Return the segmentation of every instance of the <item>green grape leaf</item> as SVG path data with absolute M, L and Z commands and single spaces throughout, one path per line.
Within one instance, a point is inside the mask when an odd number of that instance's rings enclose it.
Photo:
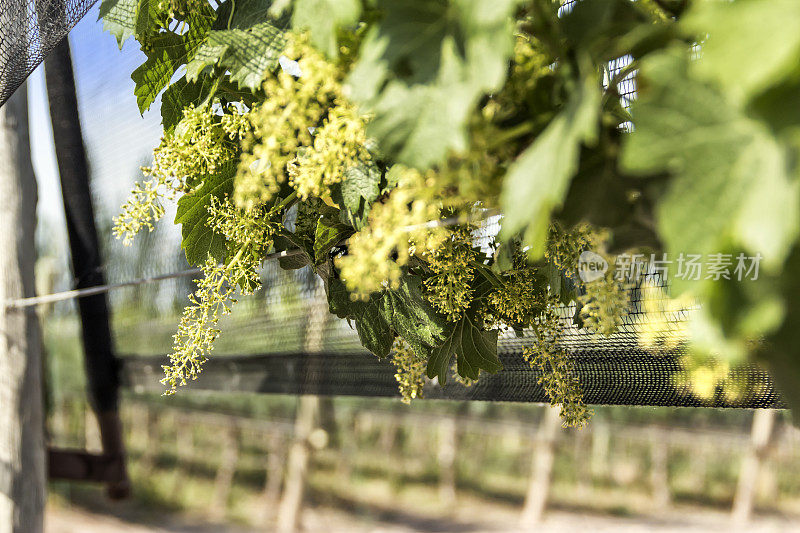
M 353 321 L 363 345 L 372 352 L 380 357 L 385 357 L 389 353 L 395 334 L 402 336 L 418 354 L 427 356 L 433 346 L 439 344 L 444 337 L 445 319 L 434 310 L 423 296 L 422 289 L 422 280 L 417 276 L 406 274 L 401 279 L 400 285 L 395 289 L 388 289 L 372 295 L 368 301 L 353 300 L 342 282 L 337 279 L 330 279 L 328 293 L 330 310 L 339 317 Z
M 736 101 L 746 99 L 760 92 L 795 69 L 800 58 L 800 2 L 793 0 L 751 0 L 732 2 L 693 2 L 691 8 L 681 20 L 682 26 L 702 39 L 702 55 L 694 66 L 700 74 L 719 82 L 719 87 Z
M 171 133 L 183 117 L 183 110 L 190 105 L 198 106 L 205 101 L 212 95 L 212 91 L 217 90 L 214 94 L 230 102 L 237 102 L 241 101 L 250 106 L 254 105 L 253 94 L 249 91 L 242 91 L 235 85 L 229 82 L 226 77 L 221 79 L 208 76 L 200 76 L 197 81 L 188 82 L 184 76 L 169 86 L 161 95 L 161 115 L 165 134 Z
M 504 284 L 503 280 L 488 266 L 478 261 L 471 261 L 470 263 L 475 269 L 478 276 L 476 279 L 478 280 L 478 287 L 482 289 L 485 287 L 487 292 L 493 289 L 498 289 L 503 288 Z M 474 296 L 483 296 L 484 294 L 479 294 L 475 293 Z
M 549 293 L 557 298 L 564 306 L 569 305 L 572 301 L 577 299 L 578 294 L 575 281 L 565 275 L 565 270 L 557 266 L 550 261 L 547 261 L 541 266 L 537 268 L 536 279 L 544 286 L 549 287 Z M 577 270 L 573 273 L 577 276 Z
M 394 336 L 387 320 L 381 313 L 377 305 L 371 301 L 366 302 L 360 302 L 354 306 L 353 318 L 359 338 L 363 346 L 380 358 L 388 356 L 390 350 L 394 340 Z
M 382 65 L 386 67 L 375 74 L 382 75 L 403 70 L 409 73 L 403 77 L 410 85 L 418 83 L 429 84 L 437 80 L 446 60 L 445 41 L 452 40 L 458 53 L 459 63 L 465 65 L 465 78 L 486 90 L 496 88 L 505 78 L 506 62 L 513 48 L 513 24 L 511 18 L 518 0 L 455 0 L 447 2 L 422 0 L 409 0 L 402 2 L 384 0 L 378 3 L 385 14 L 361 54 L 370 57 L 369 63 Z M 380 53 L 371 55 L 373 47 Z
M 520 231 L 524 231 L 524 242 L 530 247 L 529 252 L 533 258 L 540 258 L 543 253 L 552 211 L 561 205 L 566 194 L 571 180 L 578 168 L 580 149 L 583 143 L 592 144 L 597 134 L 601 94 L 593 79 L 587 78 L 570 97 L 564 108 L 535 140 L 510 167 L 505 179 L 501 196 L 501 203 L 504 211 L 503 228 L 504 235 L 509 237 Z
M 609 157 L 611 153 L 618 152 L 621 136 L 628 134 L 620 132 L 612 137 L 611 142 L 607 139 L 600 139 L 598 143 L 590 148 L 585 148 L 581 151 L 579 168 L 571 181 L 569 191 L 566 196 L 562 208 L 557 211 L 556 216 L 567 227 L 583 222 L 587 222 L 596 226 L 612 228 L 615 242 L 619 239 L 617 228 L 639 221 L 635 219 L 637 209 L 648 201 L 649 197 L 642 192 L 643 181 L 629 176 L 624 176 L 619 172 L 616 157 Z M 631 191 L 636 191 L 636 202 L 631 201 Z
M 344 180 L 331 188 L 332 198 L 341 207 L 340 214 L 342 222 L 349 225 L 358 230 L 362 227 L 369 213 L 371 204 L 377 199 L 380 193 L 381 171 L 373 162 L 353 167 L 346 171 Z
M 501 87 L 506 79 L 510 59 L 514 49 L 514 14 L 521 0 L 457 0 L 453 3 L 457 13 L 464 41 L 459 47 L 464 53 L 466 79 L 477 93 L 491 92 Z
M 435 311 L 424 296 L 421 277 L 405 274 L 401 279 L 399 286 L 395 289 L 386 289 L 378 302 L 379 307 L 382 315 L 396 333 L 402 337 L 419 354 L 427 353 L 430 347 L 435 346 L 442 340 L 446 323 L 445 319 Z
M 136 37 L 141 43 L 145 40 L 149 40 L 150 36 L 159 32 L 160 26 L 159 21 L 159 14 L 163 17 L 167 13 L 162 13 L 158 6 L 159 2 L 151 0 L 138 0 L 136 15 L 135 30 Z
M 563 275 L 560 269 L 552 263 L 548 261 L 543 267 L 539 268 L 538 273 L 544 277 L 549 288 L 550 294 L 557 296 L 560 300 L 562 291 L 562 277 Z
M 756 117 L 763 121 L 779 135 L 788 136 L 795 134 L 800 128 L 800 69 L 797 70 L 785 79 L 780 81 L 757 96 L 749 104 L 748 109 Z
M 501 274 L 505 271 L 510 270 L 514 268 L 514 254 L 516 248 L 513 241 L 504 239 L 499 241 L 493 257 L 493 261 L 490 268 L 497 274 Z
M 367 33 L 361 46 L 358 60 L 353 66 L 347 80 L 347 84 L 350 96 L 355 101 L 365 104 L 375 101 L 383 85 L 389 75 L 389 71 L 387 61 L 383 59 L 389 45 L 389 39 L 380 33 L 381 27 L 372 27 Z
M 445 386 L 452 356 L 456 356 L 458 373 L 463 377 L 474 379 L 478 379 L 480 370 L 494 373 L 502 369 L 502 365 L 497 355 L 497 330 L 484 331 L 477 327 L 473 312 L 466 312 L 458 322 L 450 324 L 443 343 L 432 350 L 426 373 L 429 378 L 437 377 L 441 385 Z
M 167 32 L 150 39 L 155 49 L 148 53 L 146 61 L 135 70 L 131 76 L 136 85 L 134 90 L 137 100 L 137 104 L 141 113 L 145 112 L 155 100 L 159 93 L 168 85 L 170 80 L 179 67 L 185 63 L 187 53 L 184 38 L 170 32 Z
M 313 251 L 309 242 L 304 238 L 296 233 L 289 231 L 282 227 L 276 235 L 274 239 L 273 246 L 275 251 L 301 250 L 301 252 L 290 256 L 278 258 L 279 264 L 284 270 L 293 270 L 302 268 L 313 263 L 312 257 Z
M 689 75 L 689 59 L 683 50 L 677 49 L 651 57 L 642 66 L 643 91 L 634 109 L 637 129 L 626 139 L 621 162 L 628 171 L 643 174 L 667 171 L 673 175 L 666 192 L 656 208 L 657 223 L 668 252 L 672 254 L 688 253 L 711 254 L 742 247 L 754 254 L 763 253 L 763 267 L 779 269 L 798 233 L 797 226 L 800 219 L 797 179 L 788 172 L 788 159 L 784 149 L 762 125 L 746 116 L 717 89 Z M 675 279 L 675 287 L 686 289 L 681 280 Z
M 350 294 L 343 282 L 337 278 L 331 278 L 326 286 L 327 290 L 327 295 L 330 312 L 339 318 L 345 319 L 352 318 L 354 312 L 353 307 L 353 302 L 350 297 Z
M 134 91 L 140 112 L 146 111 L 155 100 L 160 92 L 166 87 L 179 68 L 193 58 L 198 48 L 205 39 L 214 18 L 214 12 L 209 8 L 205 10 L 201 10 L 187 18 L 186 22 L 189 26 L 188 30 L 182 35 L 167 31 L 148 37 L 147 60 L 135 70 L 131 76 L 136 85 Z
M 506 77 L 508 59 L 513 51 L 513 27 L 511 19 L 516 0 L 456 0 L 449 2 L 430 2 L 426 0 L 410 0 L 403 2 L 379 2 L 385 17 L 368 33 L 360 49 L 359 57 L 348 79 L 352 97 L 376 116 L 369 126 L 369 133 L 378 140 L 382 150 L 399 162 L 420 168 L 426 168 L 443 160 L 451 150 L 459 150 L 465 148 L 465 120 L 482 94 L 498 89 Z
M 340 222 L 338 218 L 334 219 L 324 216 L 317 223 L 314 245 L 314 256 L 316 264 L 320 264 L 326 260 L 331 249 L 345 239 L 351 236 L 354 232 L 353 228 Z
M 198 104 L 205 98 L 213 85 L 213 81 L 209 78 L 205 77 L 195 82 L 187 82 L 186 77 L 182 77 L 167 88 L 162 95 L 161 104 L 161 110 L 162 122 L 165 134 L 171 133 L 183 117 L 183 110 L 191 103 Z
M 461 29 L 455 7 L 453 2 L 432 2 L 425 0 L 411 0 L 404 2 L 394 2 L 387 0 L 380 3 L 385 15 L 370 40 L 364 43 L 363 54 L 371 58 L 370 64 L 381 67 L 372 76 L 388 76 L 392 72 L 396 72 L 401 64 L 406 63 L 410 82 L 429 83 L 437 79 L 442 61 L 442 44 L 447 37 L 461 36 Z M 369 84 L 378 88 L 375 82 Z M 464 44 L 460 38 L 458 44 Z
M 134 35 L 136 27 L 136 13 L 138 0 L 103 0 L 100 6 L 98 20 L 103 18 L 103 29 L 114 35 L 118 43 L 120 49 L 128 38 Z
M 380 194 L 386 193 L 397 187 L 400 179 L 404 171 L 403 167 L 400 165 L 393 165 L 387 169 L 387 170 L 382 181 L 380 189 Z
M 427 355 L 433 347 L 441 342 L 446 324 L 445 319 L 432 308 L 422 294 L 422 279 L 417 276 L 406 274 L 402 277 L 398 287 L 373 294 L 368 301 L 352 300 L 343 283 L 336 278 L 329 281 L 328 295 L 331 312 L 342 318 L 346 318 L 353 321 L 362 343 L 368 349 L 379 357 L 385 357 L 389 353 L 395 334 L 403 337 L 418 354 Z
M 309 30 L 312 44 L 330 57 L 336 57 L 337 53 L 336 30 L 341 27 L 354 26 L 358 21 L 361 10 L 361 4 L 359 0 L 297 0 L 294 6 L 292 18 L 292 28 L 297 31 Z
M 221 165 L 216 173 L 201 177 L 202 184 L 199 188 L 182 196 L 177 203 L 177 210 L 174 222 L 182 225 L 182 241 L 181 246 L 185 251 L 187 261 L 193 265 L 203 265 L 209 255 L 221 262 L 225 259 L 226 251 L 226 239 L 208 226 L 209 215 L 208 208 L 212 197 L 221 198 L 232 193 L 234 178 L 236 171 L 236 163 L 232 161 Z
M 271 8 L 278 4 L 272 0 L 237 0 L 234 2 L 227 2 L 222 5 L 218 11 L 219 14 L 218 21 L 213 29 L 217 30 L 224 29 L 240 29 L 245 30 L 251 27 L 267 20 L 274 20 L 279 22 L 282 26 L 286 26 L 287 20 L 279 14 L 277 16 L 273 14 Z M 231 18 L 230 9 L 235 10 Z
M 280 257 L 278 260 L 280 267 L 285 270 L 295 270 L 303 268 L 311 263 L 306 253 L 302 253 L 296 254 L 284 257 Z
M 330 311 L 340 318 L 345 318 L 354 322 L 355 327 L 363 346 L 380 358 L 387 357 L 394 339 L 389 323 L 381 313 L 378 303 L 383 296 L 378 295 L 365 302 L 351 299 L 350 294 L 341 280 L 334 278 L 328 281 L 328 299 Z
M 629 50 L 620 50 L 620 44 L 633 44 L 665 25 L 654 25 L 649 23 L 649 18 L 641 7 L 629 0 L 606 0 L 602 2 L 578 2 L 570 12 L 563 17 L 563 31 L 568 42 L 577 49 L 589 54 L 599 62 L 615 59 Z M 628 39 L 619 39 L 627 35 Z M 632 43 L 631 37 L 636 38 Z
M 209 32 L 208 38 L 198 49 L 192 60 L 187 66 L 186 76 L 188 81 L 195 81 L 205 68 L 219 66 L 230 72 L 230 80 L 237 83 L 240 87 L 256 91 L 267 73 L 277 67 L 277 61 L 285 45 L 285 37 L 282 29 L 270 22 L 261 22 L 244 29 L 236 28 L 224 30 L 213 30 Z
M 454 39 L 447 39 L 443 44 L 443 57 L 440 75 L 436 82 L 428 85 L 421 84 L 409 86 L 404 82 L 395 80 L 388 84 L 374 105 L 375 116 L 368 126 L 369 134 L 379 140 L 381 149 L 390 154 L 394 154 L 398 162 L 418 168 L 427 168 L 436 163 L 442 161 L 451 150 L 459 151 L 466 148 L 465 122 L 481 91 L 463 80 L 464 65 L 459 62 L 456 56 Z

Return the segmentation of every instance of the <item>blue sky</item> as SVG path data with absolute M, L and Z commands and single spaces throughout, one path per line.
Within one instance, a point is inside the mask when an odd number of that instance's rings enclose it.
M 157 145 L 161 134 L 159 104 L 158 100 L 143 118 L 139 113 L 133 92 L 134 86 L 129 74 L 145 59 L 134 40 L 129 39 L 120 52 L 114 37 L 102 30 L 102 22 L 97 20 L 99 7 L 95 6 L 70 33 L 70 37 L 81 121 L 85 143 L 90 162 L 92 183 L 99 223 L 104 224 L 115 213 L 133 182 L 140 177 L 139 166 L 147 162 L 152 149 Z M 41 228 L 57 241 L 64 242 L 65 226 L 44 82 L 43 65 L 31 75 L 28 81 L 32 157 L 39 185 L 39 202 L 38 211 Z

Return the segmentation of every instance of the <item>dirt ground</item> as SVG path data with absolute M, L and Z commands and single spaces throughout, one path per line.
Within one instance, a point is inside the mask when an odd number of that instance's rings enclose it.
M 628 533 L 651 532 L 721 532 L 736 531 L 759 532 L 787 532 L 800 530 L 800 520 L 778 516 L 757 516 L 749 525 L 736 527 L 725 513 L 683 509 L 674 509 L 668 513 L 657 516 L 633 516 L 623 517 L 559 511 L 550 512 L 542 524 L 534 529 L 538 532 L 616 532 Z M 270 529 L 255 529 L 232 525 L 206 523 L 177 515 L 168 514 L 143 516 L 139 511 L 114 509 L 109 514 L 77 507 L 50 506 L 46 516 L 45 533 L 253 533 Z M 315 508 L 306 511 L 303 522 L 305 531 L 331 533 L 341 532 L 366 533 L 457 532 L 490 533 L 520 530 L 512 515 L 494 512 L 478 520 L 450 520 L 415 518 L 403 515 L 393 516 L 354 516 L 335 509 Z

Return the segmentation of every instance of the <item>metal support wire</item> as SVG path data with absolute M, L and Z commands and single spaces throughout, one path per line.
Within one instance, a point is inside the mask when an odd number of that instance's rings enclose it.
M 165 274 L 137 279 L 125 282 L 99 285 L 87 288 L 64 291 L 40 296 L 10 300 L 5 303 L 5 309 L 18 309 L 93 295 L 102 294 L 118 289 L 152 283 L 176 278 L 192 276 L 202 273 L 202 268 L 194 268 Z M 264 260 L 270 260 L 293 256 L 303 252 L 298 249 L 268 254 Z
M 4 305 L 5 309 L 20 309 L 28 307 L 47 304 L 82 297 L 106 293 L 113 290 L 157 282 L 176 278 L 192 276 L 202 273 L 202 268 L 194 268 L 160 275 L 141 278 L 125 282 L 98 285 L 86 288 L 59 292 L 46 295 L 10 300 L 6 301 Z M 483 221 L 496 216 L 500 216 L 500 211 L 492 209 L 486 209 L 477 215 L 468 217 L 453 217 L 402 227 L 403 231 L 412 231 L 418 229 L 428 229 Z M 301 254 L 304 250 L 296 249 L 267 254 L 262 261 L 268 261 Z M 345 240 L 337 245 L 347 244 Z

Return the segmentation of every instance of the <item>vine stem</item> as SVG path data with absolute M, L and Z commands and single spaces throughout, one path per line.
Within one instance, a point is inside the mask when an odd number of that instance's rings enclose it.
M 248 240 L 241 246 L 237 253 L 234 257 L 225 267 L 225 271 L 230 271 L 233 267 L 237 265 L 241 258 L 245 249 L 248 245 L 250 241 Z M 216 291 L 220 291 L 227 277 L 222 275 L 216 287 Z
M 232 23 L 232 19 L 236 6 L 235 0 L 231 0 L 231 11 L 229 15 L 227 24 L 227 28 L 229 31 Z
M 225 271 L 230 272 L 239 262 L 245 250 L 250 243 L 249 239 L 243 243 L 236 254 L 230 262 L 225 265 Z M 297 191 L 293 191 L 276 206 L 270 212 L 274 212 L 279 210 L 297 198 Z M 219 291 L 224 283 L 227 276 L 223 276 L 218 283 L 215 290 Z
M 510 141 L 533 131 L 533 124 L 530 122 L 524 122 L 505 131 L 494 139 L 486 148 L 490 150 L 502 145 Z
M 208 104 L 212 100 L 218 89 L 222 79 L 221 77 L 217 77 L 212 86 L 210 90 L 209 94 L 203 101 L 200 105 L 202 106 Z
M 272 208 L 270 212 L 273 213 L 294 202 L 297 198 L 297 191 L 294 191 L 290 194 L 286 196 L 282 201 Z

